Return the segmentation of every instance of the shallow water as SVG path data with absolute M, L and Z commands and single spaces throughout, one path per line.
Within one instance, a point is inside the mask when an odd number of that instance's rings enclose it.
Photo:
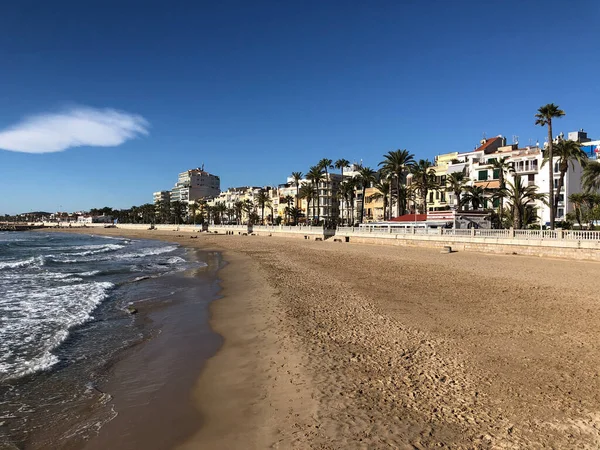
M 107 380 L 118 355 L 161 332 L 141 315 L 132 317 L 124 308 L 131 303 L 150 305 L 178 297 L 183 287 L 171 279 L 187 270 L 201 270 L 208 265 L 198 257 L 190 258 L 185 249 L 164 242 L 53 233 L 0 233 L 0 449 L 14 444 L 19 448 L 66 448 L 90 437 L 117 416 L 112 394 L 103 391 L 101 385 Z M 49 432 L 49 425 L 55 427 L 56 432 Z

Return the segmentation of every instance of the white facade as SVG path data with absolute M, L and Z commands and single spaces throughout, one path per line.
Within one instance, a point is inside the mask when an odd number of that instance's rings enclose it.
M 196 168 L 180 173 L 176 184 L 171 192 L 171 202 L 179 201 L 185 203 L 193 200 L 213 198 L 219 195 L 220 191 L 220 178 L 207 172 L 200 168 Z

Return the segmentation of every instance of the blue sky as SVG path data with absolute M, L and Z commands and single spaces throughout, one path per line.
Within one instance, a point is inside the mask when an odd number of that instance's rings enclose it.
M 292 171 L 305 171 L 321 158 L 344 158 L 375 167 L 385 152 L 404 147 L 424 159 L 442 152 L 471 150 L 484 135 L 518 135 L 522 144 L 544 140 L 546 131 L 533 125 L 536 109 L 544 103 L 556 102 L 568 115 L 556 123 L 555 132 L 585 128 L 592 138 L 600 138 L 600 64 L 597 27 L 600 17 L 600 3 L 595 0 L 415 1 L 225 1 L 221 2 L 163 1 L 21 1 L 3 5 L 0 17 L 0 144 L 29 152 L 0 150 L 0 214 L 37 210 L 73 210 L 107 206 L 120 208 L 150 202 L 154 191 L 172 188 L 178 172 L 205 164 L 206 170 L 221 176 L 222 186 L 278 184 Z M 60 121 L 68 116 L 104 116 L 99 125 Z M 33 153 L 54 139 L 57 147 L 82 144 L 59 152 Z

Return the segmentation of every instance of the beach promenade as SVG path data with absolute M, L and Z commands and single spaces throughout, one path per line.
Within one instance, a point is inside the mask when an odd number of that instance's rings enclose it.
M 594 276 L 600 267 L 597 262 L 571 261 L 534 257 L 461 252 L 441 255 L 438 249 L 365 245 L 345 245 L 333 242 L 259 236 L 200 234 L 193 240 L 188 233 L 112 229 L 74 230 L 70 231 L 159 239 L 221 252 L 228 264 L 220 273 L 223 297 L 212 304 L 212 327 L 224 337 L 224 345 L 202 370 L 192 396 L 203 417 L 197 432 L 178 447 L 182 449 L 312 448 L 323 449 L 353 448 L 598 448 L 600 444 L 600 379 L 598 371 L 600 364 L 600 313 Z

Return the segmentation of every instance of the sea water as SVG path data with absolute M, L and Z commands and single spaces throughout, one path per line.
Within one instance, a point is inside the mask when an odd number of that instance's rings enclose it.
M 48 426 L 49 422 L 81 416 L 93 416 L 93 426 L 98 427 L 112 418 L 113 412 L 101 408 L 109 400 L 95 387 L 113 354 L 144 339 L 143 330 L 125 310 L 129 304 L 172 294 L 161 290 L 161 284 L 151 280 L 190 268 L 183 248 L 164 242 L 100 236 L 35 232 L 0 232 L 0 446 L 10 443 L 20 447 L 38 427 Z M 82 422 L 81 427 L 85 428 L 91 425 Z M 89 409 L 96 409 L 93 415 Z

